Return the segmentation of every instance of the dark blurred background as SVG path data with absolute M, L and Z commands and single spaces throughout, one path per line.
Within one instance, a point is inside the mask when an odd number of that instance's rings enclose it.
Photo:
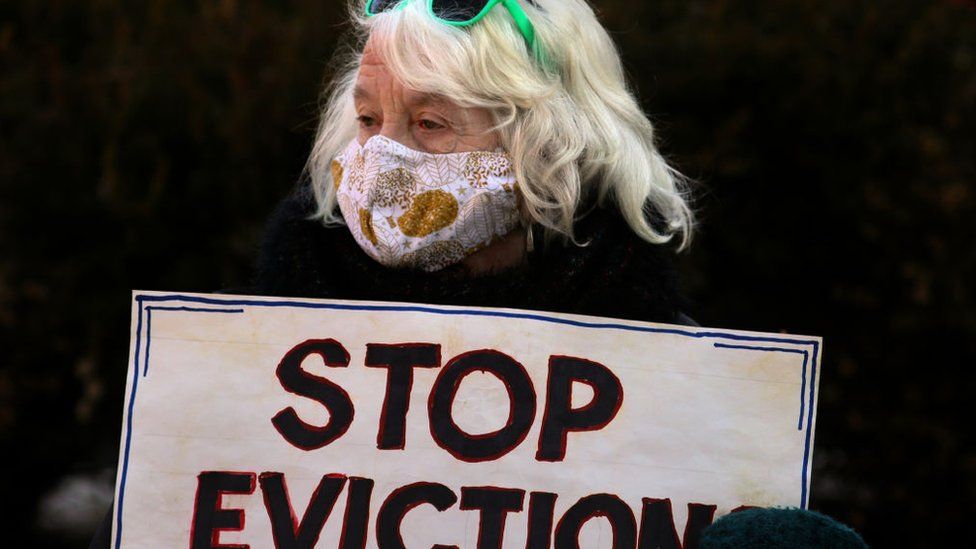
M 946 544 L 969 525 L 976 490 L 975 406 L 976 376 L 976 268 L 976 8 L 972 1 L 595 0 L 603 22 L 613 32 L 644 105 L 658 125 L 663 150 L 681 170 L 700 181 L 701 234 L 691 252 L 681 258 L 686 291 L 697 304 L 691 314 L 704 325 L 818 335 L 825 339 L 811 506 L 854 526 L 874 546 L 924 547 Z M 108 508 L 117 457 L 128 348 L 130 289 L 208 291 L 245 285 L 265 217 L 298 179 L 313 135 L 318 99 L 331 55 L 345 31 L 341 1 L 19 0 L 0 3 L 0 439 L 5 547 L 85 547 L 92 528 Z

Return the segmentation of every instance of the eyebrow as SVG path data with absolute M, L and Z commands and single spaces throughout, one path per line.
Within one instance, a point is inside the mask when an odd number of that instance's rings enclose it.
M 452 104 L 444 96 L 431 93 L 421 93 L 412 98 L 407 104 L 414 107 L 429 106 L 438 106 L 447 107 Z M 368 101 L 373 98 L 373 94 L 365 88 L 358 85 L 354 88 L 353 99 Z

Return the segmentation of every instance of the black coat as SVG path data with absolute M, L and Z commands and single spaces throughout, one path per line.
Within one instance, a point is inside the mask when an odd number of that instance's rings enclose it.
M 303 189 L 295 192 L 279 204 L 268 223 L 252 288 L 253 293 L 264 295 L 500 307 L 571 313 L 669 323 L 694 324 L 682 311 L 688 306 L 679 293 L 677 276 L 671 260 L 673 252 L 669 247 L 649 244 L 634 234 L 616 211 L 608 208 L 594 208 L 575 225 L 577 240 L 589 245 L 552 243 L 548 246 L 537 245 L 524 264 L 498 274 L 470 277 L 460 265 L 432 273 L 389 269 L 376 262 L 363 252 L 345 226 L 326 228 L 319 221 L 307 219 L 315 207 L 310 191 Z M 534 242 L 542 243 L 541 231 L 535 229 Z
M 676 272 L 671 261 L 672 252 L 668 247 L 651 245 L 637 237 L 613 209 L 595 208 L 575 225 L 577 241 L 589 243 L 584 248 L 574 244 L 538 246 L 523 265 L 497 274 L 472 278 L 459 265 L 433 273 L 387 269 L 365 254 L 345 226 L 326 228 L 319 221 L 307 219 L 314 210 L 314 201 L 307 187 L 292 193 L 279 204 L 267 224 L 251 287 L 233 291 L 261 295 L 500 307 L 582 314 L 658 322 L 695 325 L 694 321 L 682 313 L 686 304 L 679 293 Z M 91 549 L 108 549 L 110 541 L 111 511 L 91 543 Z M 535 242 L 542 243 L 541 231 L 535 232 Z

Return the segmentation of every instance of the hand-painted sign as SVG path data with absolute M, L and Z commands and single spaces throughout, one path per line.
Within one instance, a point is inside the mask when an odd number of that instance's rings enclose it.
M 698 328 L 520 310 L 239 296 L 134 292 L 132 340 L 113 529 L 113 547 L 342 548 L 643 548 L 695 546 L 698 535 L 715 517 L 745 506 L 807 506 L 821 342 L 819 338 Z

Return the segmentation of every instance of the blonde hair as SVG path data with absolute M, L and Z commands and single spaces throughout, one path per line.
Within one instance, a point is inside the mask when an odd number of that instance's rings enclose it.
M 373 17 L 364 17 L 364 0 L 350 0 L 349 10 L 357 40 L 353 50 L 339 57 L 338 73 L 326 91 L 327 98 L 306 168 L 318 206 L 315 216 L 328 225 L 342 224 L 342 217 L 337 212 L 331 162 L 358 133 L 353 93 L 365 43 L 370 35 L 378 35 L 374 45 L 390 71 L 406 86 L 421 92 L 436 93 L 464 107 L 485 107 L 494 115 L 501 144 L 511 157 L 522 198 L 520 207 L 523 221 L 542 225 L 548 240 L 557 235 L 574 241 L 573 227 L 581 202 L 594 192 L 600 204 L 612 199 L 635 234 L 656 245 L 678 239 L 678 251 L 689 245 L 694 225 L 686 180 L 664 160 L 655 145 L 653 125 L 641 109 L 627 83 L 617 48 L 585 0 L 536 0 L 535 4 L 519 1 L 535 27 L 538 55 L 530 51 L 507 10 L 499 6 L 472 27 L 456 28 L 436 21 L 428 15 L 425 0 L 409 0 L 403 9 L 390 10 Z

